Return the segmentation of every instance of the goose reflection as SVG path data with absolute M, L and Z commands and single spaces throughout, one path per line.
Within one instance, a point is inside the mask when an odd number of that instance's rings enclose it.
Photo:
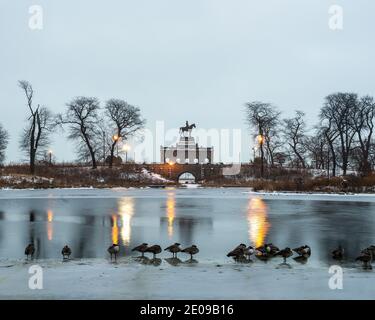
M 134 260 L 141 264 L 146 265 L 156 266 L 160 266 L 162 262 L 162 259 L 158 258 L 151 258 L 144 256 L 137 256 L 139 257 L 135 257 Z
M 294 256 L 293 260 L 301 264 L 306 264 L 308 261 L 308 257 L 303 255 L 295 257 Z
M 150 262 L 150 258 L 145 256 L 137 256 L 133 258 L 135 259 L 134 260 L 140 263 L 141 264 L 149 264 Z
M 194 259 L 190 259 L 186 260 L 182 263 L 189 265 L 193 265 L 198 264 L 198 260 Z
M 270 227 L 270 223 L 268 222 L 267 215 L 267 207 L 263 199 L 257 198 L 251 198 L 249 202 L 247 218 L 248 222 L 248 228 L 249 240 L 254 243 L 255 247 L 259 247 L 263 245 Z
M 182 263 L 183 263 L 181 259 L 180 261 L 180 259 L 176 257 L 171 257 L 173 258 L 165 258 L 164 260 L 168 263 L 173 266 L 177 266 Z

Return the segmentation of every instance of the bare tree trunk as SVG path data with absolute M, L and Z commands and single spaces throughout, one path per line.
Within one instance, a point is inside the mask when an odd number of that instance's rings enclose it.
M 336 175 L 336 154 L 334 148 L 333 143 L 329 141 L 330 150 L 332 155 L 332 176 L 335 177 Z M 328 160 L 329 162 L 329 159 Z
M 348 162 L 348 158 L 346 153 L 344 157 L 343 155 L 343 165 L 342 163 L 343 175 L 345 176 L 347 172 Z
M 30 169 L 30 173 L 31 175 L 35 175 L 36 172 L 35 167 L 35 149 L 32 149 L 30 153 L 30 165 L 29 163 Z
M 264 156 L 263 143 L 260 143 L 261 159 L 261 178 L 265 177 L 264 176 Z
M 306 168 L 304 159 L 303 158 L 295 147 L 293 147 L 293 150 L 299 160 L 301 164 L 303 169 L 305 169 Z
M 114 153 L 116 144 L 118 142 L 114 141 L 116 142 L 112 143 L 110 151 L 109 163 L 109 167 L 112 168 L 113 166 Z
M 83 132 L 82 132 L 88 148 L 92 162 L 92 169 L 96 169 L 97 167 L 97 165 L 95 153 L 91 145 L 89 140 L 85 134 L 84 129 Z
M 92 169 L 96 169 L 97 168 L 97 164 L 95 154 L 91 146 L 87 147 L 89 148 L 90 155 L 92 160 Z
M 30 169 L 30 173 L 31 175 L 35 175 L 35 159 L 36 155 L 35 144 L 35 130 L 36 122 L 35 115 L 33 115 L 32 128 L 31 127 L 30 144 L 30 153 L 29 151 L 30 160 L 29 165 Z

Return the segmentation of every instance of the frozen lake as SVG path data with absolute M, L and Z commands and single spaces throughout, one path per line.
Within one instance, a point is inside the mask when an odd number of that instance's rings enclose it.
M 375 243 L 375 197 L 371 195 L 304 195 L 282 194 L 254 194 L 245 189 L 169 189 L 62 190 L 0 190 L 0 297 L 27 298 L 64 297 L 87 298 L 335 298 L 374 298 L 374 277 L 372 271 L 363 271 L 354 260 L 361 249 Z M 257 246 L 269 241 L 282 248 L 309 244 L 312 249 L 312 256 L 305 265 L 289 259 L 291 269 L 279 269 L 281 259 L 275 258 L 265 263 L 254 258 L 254 263 L 244 265 L 235 263 L 225 254 L 241 242 Z M 133 258 L 138 255 L 129 250 L 142 242 L 160 244 L 163 248 L 175 242 L 181 243 L 183 247 L 195 244 L 201 249 L 194 264 L 185 263 L 189 257 L 183 254 L 178 255 L 181 261 L 177 266 L 169 264 L 170 253 L 162 252 L 159 265 L 145 265 Z M 24 260 L 24 248 L 30 242 L 34 242 L 37 248 L 35 262 L 48 269 L 50 286 L 38 292 L 27 289 L 27 265 Z M 349 290 L 338 293 L 328 289 L 328 267 L 338 262 L 332 260 L 330 252 L 340 244 L 346 251 L 346 258 L 341 264 L 347 274 Z M 120 243 L 121 252 L 118 264 L 109 264 L 106 248 L 114 242 Z M 71 247 L 73 260 L 67 263 L 61 263 L 61 249 L 66 243 Z M 86 276 L 93 287 L 90 293 L 84 290 L 85 285 L 81 282 Z M 124 287 L 112 289 L 118 279 L 124 279 Z M 237 280 L 242 283 L 236 290 L 231 282 Z M 182 286 L 179 290 L 173 285 L 169 287 L 175 280 Z M 262 286 L 262 277 L 273 280 Z M 294 281 L 298 284 L 295 288 L 286 289 Z M 203 283 L 194 288 L 194 280 Z M 245 283 L 249 280 L 255 287 Z M 116 280 L 110 277 L 117 273 Z M 65 285 L 71 282 L 68 290 Z M 143 284 L 146 278 L 148 285 Z

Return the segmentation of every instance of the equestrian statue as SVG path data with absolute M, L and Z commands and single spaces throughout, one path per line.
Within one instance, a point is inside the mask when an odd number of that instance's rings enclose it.
M 184 127 L 180 127 L 180 131 L 179 131 L 181 135 L 185 136 L 185 132 L 188 132 L 189 136 L 190 138 L 191 136 L 191 132 L 193 128 L 197 128 L 196 127 L 195 123 L 194 123 L 190 125 L 189 125 L 188 121 L 186 121 L 186 125 Z

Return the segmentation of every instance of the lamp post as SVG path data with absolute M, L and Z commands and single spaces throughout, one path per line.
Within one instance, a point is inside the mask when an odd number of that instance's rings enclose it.
M 49 161 L 49 165 L 53 164 L 52 163 L 52 156 L 53 152 L 54 151 L 50 150 L 48 152 Z
M 259 146 L 261 161 L 261 178 L 263 178 L 264 170 L 264 150 L 263 152 L 264 136 L 261 134 L 259 134 L 256 138 L 257 142 Z
M 128 150 L 129 152 L 131 148 L 128 144 L 124 144 L 126 145 L 123 145 L 122 149 L 125 153 L 125 161 L 127 164 L 128 160 Z
M 169 163 L 168 161 L 169 167 L 169 177 L 171 180 L 172 174 L 172 168 L 174 164 L 174 163 L 170 161 Z
M 117 134 L 112 137 L 112 138 L 115 143 L 116 143 L 117 157 L 119 156 L 118 142 L 120 139 L 119 134 L 118 136 Z

